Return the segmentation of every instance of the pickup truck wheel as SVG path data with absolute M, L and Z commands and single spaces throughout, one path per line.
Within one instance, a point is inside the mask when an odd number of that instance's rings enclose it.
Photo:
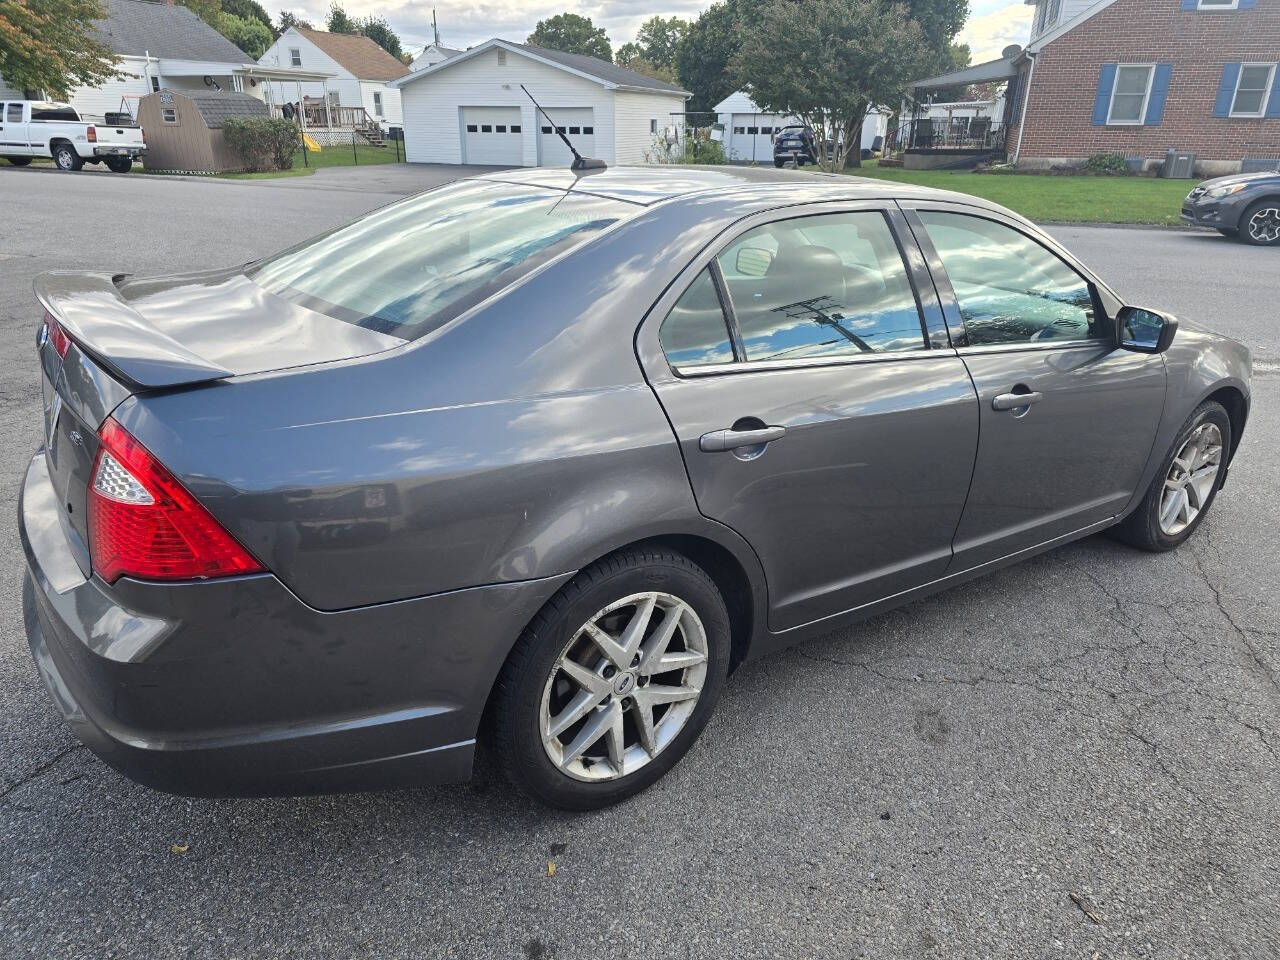
M 70 172 L 79 171 L 83 165 L 83 161 L 70 143 L 63 142 L 55 145 L 52 153 L 55 164 L 59 169 Z
M 7 157 L 9 164 L 20 167 L 29 165 L 31 162 L 31 158 L 27 157 Z
M 125 156 L 123 157 L 108 157 L 104 161 L 109 170 L 116 173 L 128 173 L 131 169 L 133 162 L 130 157 Z

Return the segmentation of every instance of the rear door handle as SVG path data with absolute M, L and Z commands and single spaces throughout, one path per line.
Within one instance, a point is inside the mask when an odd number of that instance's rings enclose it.
M 1039 392 L 1028 392 L 1026 393 L 1006 393 L 995 396 L 992 401 L 992 409 L 999 411 L 1006 411 L 1026 407 L 1043 399 L 1043 394 Z
M 726 452 L 750 446 L 762 445 L 782 438 L 786 432 L 784 426 L 768 426 L 751 430 L 736 430 L 728 429 L 709 432 L 700 437 L 699 445 L 702 452 Z

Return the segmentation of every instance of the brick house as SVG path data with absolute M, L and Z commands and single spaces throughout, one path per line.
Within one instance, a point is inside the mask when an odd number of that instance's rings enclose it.
M 1235 172 L 1246 159 L 1280 157 L 1280 0 L 1096 0 L 1027 0 L 1036 6 L 1030 43 L 1015 63 L 1011 81 L 1005 145 L 1008 157 L 1025 168 L 1078 162 L 1097 152 L 1114 152 L 1146 158 L 1148 166 L 1161 162 L 1168 148 L 1195 153 L 1199 176 Z

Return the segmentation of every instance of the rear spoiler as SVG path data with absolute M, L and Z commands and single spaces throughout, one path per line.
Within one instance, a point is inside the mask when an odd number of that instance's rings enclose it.
M 77 346 L 114 375 L 133 387 L 154 389 L 190 385 L 234 376 L 232 371 L 204 359 L 149 323 L 121 297 L 112 274 L 59 271 L 41 274 L 34 281 L 35 294 L 40 303 L 62 326 Z

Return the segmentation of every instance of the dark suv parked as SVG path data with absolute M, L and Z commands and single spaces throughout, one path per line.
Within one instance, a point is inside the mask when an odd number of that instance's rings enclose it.
M 1225 176 L 1202 182 L 1188 194 L 1181 207 L 1181 219 L 1190 224 L 1217 229 L 1221 233 L 1252 244 L 1280 246 L 1280 171 Z
M 817 163 L 817 148 L 813 129 L 803 125 L 792 125 L 781 128 L 774 138 L 774 166 L 780 168 L 793 159 L 797 166 Z

